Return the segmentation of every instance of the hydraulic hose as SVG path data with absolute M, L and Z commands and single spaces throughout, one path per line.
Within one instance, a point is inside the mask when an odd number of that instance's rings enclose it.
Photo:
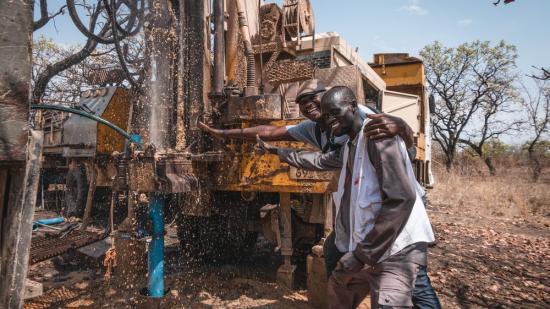
M 131 135 L 119 127 L 104 119 L 100 117 L 84 111 L 82 110 L 71 108 L 56 105 L 42 104 L 32 104 L 30 109 L 49 110 L 54 110 L 66 112 L 76 114 L 95 121 L 99 123 L 103 124 L 112 129 L 129 140 L 140 144 L 134 140 Z
M 246 56 L 247 62 L 247 74 L 246 87 L 249 91 L 245 91 L 245 95 L 257 95 L 257 92 L 255 76 L 255 61 L 250 35 L 248 23 L 246 15 L 246 9 L 243 0 L 237 0 L 236 3 L 238 15 L 238 21 L 241 33 L 244 46 L 244 51 Z

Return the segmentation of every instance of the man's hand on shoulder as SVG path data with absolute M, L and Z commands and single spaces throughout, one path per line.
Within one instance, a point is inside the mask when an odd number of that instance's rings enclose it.
M 366 124 L 364 131 L 367 138 L 372 139 L 391 138 L 397 135 L 401 136 L 408 148 L 409 147 L 413 146 L 414 141 L 413 137 L 413 133 L 411 129 L 406 122 L 402 119 L 398 117 L 389 115 L 384 113 L 379 114 L 371 114 L 366 116 L 372 120 Z

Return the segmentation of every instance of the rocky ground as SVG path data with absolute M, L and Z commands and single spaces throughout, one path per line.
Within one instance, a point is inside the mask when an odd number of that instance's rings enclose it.
M 447 212 L 432 212 L 433 223 L 438 236 L 438 243 L 430 252 L 430 277 L 445 307 L 454 308 L 548 308 L 550 304 L 550 230 L 548 225 L 534 219 L 530 220 L 523 219 L 509 220 L 482 218 L 474 216 L 466 218 L 452 215 Z
M 546 198 L 548 185 L 543 183 L 536 193 L 537 211 L 504 212 L 504 205 L 496 211 L 485 206 L 491 202 L 473 193 L 478 186 L 455 188 L 446 188 L 450 191 L 456 191 L 452 199 L 448 192 L 432 191 L 429 213 L 438 239 L 436 246 L 430 249 L 429 273 L 435 288 L 445 308 L 550 308 L 550 199 Z M 179 255 L 174 233 L 169 231 L 168 235 L 166 285 L 170 289 L 162 302 L 156 303 L 139 294 L 139 288 L 145 286 L 145 282 L 138 280 L 120 283 L 115 277 L 107 283 L 104 278 L 105 268 L 96 261 L 83 260 L 78 254 L 69 254 L 33 265 L 30 269 L 30 278 L 44 284 L 45 295 L 26 301 L 25 308 L 243 308 L 308 308 L 305 286 L 303 261 L 299 261 L 298 285 L 296 290 L 289 290 L 276 284 L 276 269 L 281 262 L 279 257 L 271 253 L 269 248 L 258 249 L 255 255 L 241 262 L 223 265 L 188 265 Z M 510 201 L 502 192 L 495 195 Z

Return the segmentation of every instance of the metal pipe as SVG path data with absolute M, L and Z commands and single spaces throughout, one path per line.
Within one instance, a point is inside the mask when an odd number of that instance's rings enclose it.
M 84 111 L 76 109 L 61 106 L 45 104 L 33 104 L 30 109 L 50 110 L 54 110 L 67 112 L 80 115 L 84 117 L 95 121 L 105 125 L 114 130 L 123 136 L 127 139 L 132 140 L 131 135 L 119 127 L 107 121 L 102 118 Z
M 149 197 L 149 217 L 152 222 L 152 238 L 148 252 L 148 294 L 150 297 L 157 298 L 163 297 L 165 292 L 164 287 L 164 216 L 163 212 L 165 200 L 163 195 L 158 193 L 151 193 Z
M 224 60 L 225 56 L 224 29 L 224 0 L 215 0 L 214 3 L 214 70 L 213 93 L 217 95 L 221 95 L 223 90 L 224 76 L 224 69 L 225 65 Z
M 42 219 L 34 221 L 33 221 L 32 225 L 32 229 L 34 230 L 38 228 L 38 226 L 43 225 L 52 225 L 61 223 L 65 222 L 65 218 L 63 217 L 55 217 L 53 218 Z
M 239 31 L 238 22 L 238 18 L 236 4 L 236 0 L 227 0 L 226 8 L 228 13 L 227 28 L 225 39 L 226 59 L 226 69 L 227 79 L 228 85 L 234 86 L 236 84 L 238 59 L 237 60 L 238 40 L 238 35 Z
M 246 15 L 245 6 L 243 0 L 237 0 L 236 2 L 237 6 L 238 18 L 240 30 L 242 36 L 244 47 L 245 54 L 247 59 L 247 78 L 245 92 L 245 96 L 256 95 L 258 94 L 258 90 L 256 86 L 255 69 L 255 60 L 251 42 L 249 28 Z

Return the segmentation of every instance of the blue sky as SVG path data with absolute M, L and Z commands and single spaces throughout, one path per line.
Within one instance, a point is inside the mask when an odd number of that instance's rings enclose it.
M 438 40 L 447 46 L 456 46 L 461 43 L 478 39 L 495 42 L 504 40 L 517 46 L 519 54 L 518 65 L 523 72 L 531 71 L 531 65 L 550 67 L 550 26 L 548 14 L 550 10 L 550 0 L 517 0 L 511 4 L 495 6 L 491 4 L 494 0 L 388 0 L 382 1 L 360 0 L 331 1 L 327 0 L 312 0 L 316 17 L 316 27 L 318 32 L 334 31 L 339 33 L 353 46 L 358 47 L 361 54 L 366 60 L 371 61 L 373 52 L 407 52 L 416 56 L 424 46 Z M 34 35 L 44 35 L 52 38 L 60 43 L 69 45 L 83 42 L 83 37 L 74 26 L 67 13 L 57 18 L 55 24 L 50 23 Z M 52 13 L 65 1 L 61 0 L 50 0 L 49 9 Z
M 517 62 L 520 69 L 524 71 L 531 70 L 531 65 L 550 67 L 550 0 L 517 0 L 511 4 L 495 6 L 491 4 L 494 0 L 405 0 L 367 1 L 351 0 L 335 2 L 331 1 L 313 0 L 315 10 L 317 30 L 322 32 L 331 30 L 339 33 L 352 45 L 358 47 L 362 56 L 372 62 L 372 54 L 378 52 L 408 52 L 416 56 L 425 45 L 437 40 L 448 46 L 456 46 L 464 42 L 476 40 L 488 40 L 492 42 L 504 40 L 518 47 L 519 58 Z

